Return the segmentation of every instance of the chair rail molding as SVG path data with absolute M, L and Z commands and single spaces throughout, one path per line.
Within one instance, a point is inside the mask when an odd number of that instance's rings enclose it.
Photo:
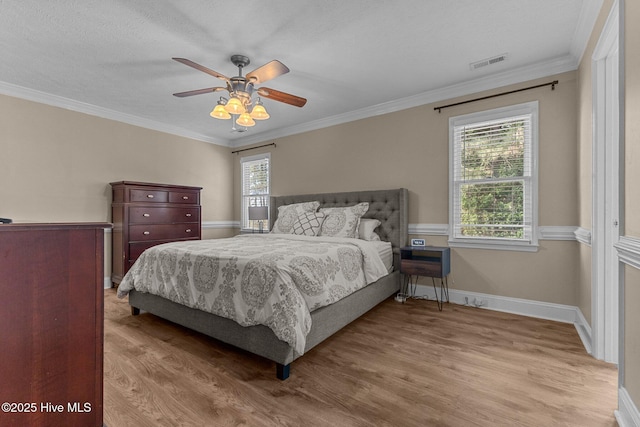
M 631 237 L 625 236 L 621 236 L 619 242 L 614 245 L 617 250 L 620 261 L 624 263 L 634 267 L 640 270 L 640 238 Z

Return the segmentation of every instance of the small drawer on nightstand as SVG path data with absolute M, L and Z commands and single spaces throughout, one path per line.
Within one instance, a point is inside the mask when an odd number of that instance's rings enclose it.
M 436 262 L 430 262 L 422 260 L 401 260 L 401 272 L 405 274 L 414 275 L 428 276 L 433 277 L 442 277 L 442 264 L 440 261 Z

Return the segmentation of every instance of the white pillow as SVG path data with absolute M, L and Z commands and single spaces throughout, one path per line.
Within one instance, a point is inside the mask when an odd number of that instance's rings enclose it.
M 358 238 L 358 228 L 360 219 L 367 211 L 370 203 L 364 202 L 353 206 L 346 207 L 323 208 L 319 210 L 326 215 L 320 231 L 319 235 L 324 236 L 337 237 Z
M 315 212 L 318 208 L 320 203 L 318 201 L 308 202 L 279 206 L 277 218 L 272 228 L 271 233 L 290 234 L 293 226 L 297 220 L 299 215 L 305 212 Z
M 325 214 L 321 212 L 304 212 L 300 214 L 297 220 L 292 227 L 291 234 L 311 236 L 316 236 L 320 229 L 325 217 Z
M 378 219 L 361 218 L 358 229 L 358 237 L 363 240 L 372 241 L 379 241 L 381 240 L 378 234 L 374 231 L 381 223 Z

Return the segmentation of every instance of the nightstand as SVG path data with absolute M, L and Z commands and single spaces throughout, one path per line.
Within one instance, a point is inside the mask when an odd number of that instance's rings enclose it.
M 414 295 L 419 276 L 427 277 L 431 277 L 437 303 L 441 312 L 444 301 L 449 302 L 448 287 L 447 277 L 450 273 L 450 248 L 446 247 L 426 246 L 415 247 L 414 245 L 400 248 L 401 261 L 400 262 L 400 271 L 404 276 L 403 288 L 400 292 L 404 295 Z M 436 278 L 440 278 L 440 296 L 438 296 L 436 285 Z

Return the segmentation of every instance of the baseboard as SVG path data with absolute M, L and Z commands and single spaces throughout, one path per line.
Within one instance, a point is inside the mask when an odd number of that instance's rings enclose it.
M 592 351 L 592 333 L 590 324 L 586 320 L 580 308 L 575 307 L 576 311 L 576 317 L 575 326 L 578 333 L 581 339 L 586 350 L 589 354 L 593 354 Z
M 624 387 L 620 387 L 618 390 L 618 408 L 615 412 L 616 421 L 620 427 L 640 427 L 640 412 Z
M 493 295 L 453 289 L 449 288 L 449 301 L 456 304 L 476 306 L 475 301 L 483 303 L 478 308 L 498 311 L 574 324 L 587 352 L 591 355 L 591 328 L 578 307 L 552 303 Z M 435 299 L 434 287 L 418 284 L 415 289 L 415 296 Z M 440 292 L 438 285 L 437 291 Z
M 112 287 L 112 282 L 110 277 L 104 277 L 104 288 L 107 289 Z

